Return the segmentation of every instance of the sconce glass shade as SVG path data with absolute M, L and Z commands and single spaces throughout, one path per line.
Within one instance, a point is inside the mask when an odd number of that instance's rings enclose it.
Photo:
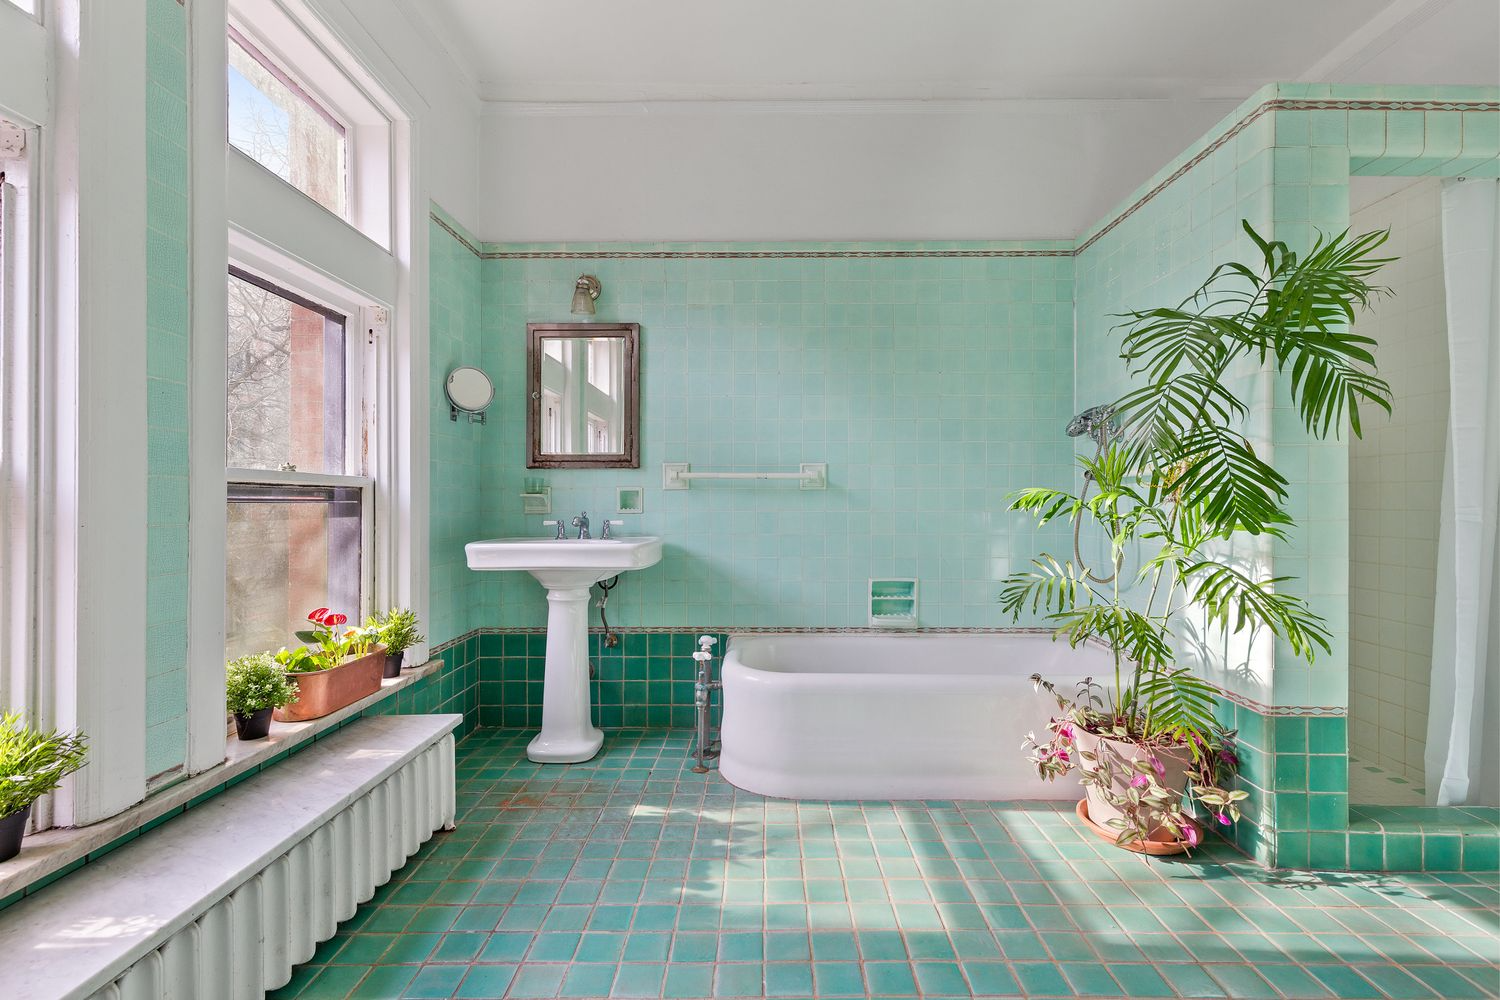
M 601 284 L 594 276 L 585 274 L 580 276 L 576 281 L 570 310 L 573 315 L 594 316 L 596 312 L 594 302 L 598 297 L 601 291 Z

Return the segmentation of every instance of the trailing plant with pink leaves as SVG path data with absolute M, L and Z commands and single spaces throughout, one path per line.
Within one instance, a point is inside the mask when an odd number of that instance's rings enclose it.
M 1388 233 L 1321 237 L 1304 253 L 1260 236 L 1246 221 L 1242 229 L 1258 257 L 1216 267 L 1197 291 L 1176 305 L 1124 313 L 1121 352 L 1133 388 L 1115 401 L 1080 413 L 1068 433 L 1093 436 L 1098 452 L 1078 459 L 1084 477 L 1081 491 L 1034 486 L 1011 495 L 1011 509 L 1030 513 L 1039 525 L 1064 518 L 1073 528 L 1073 559 L 1042 554 L 1004 580 L 1000 606 L 1013 618 L 1040 616 L 1074 647 L 1096 640 L 1113 654 L 1113 682 L 1106 689 L 1088 682 L 1077 699 L 1057 695 L 1060 713 L 1050 724 L 1051 737 L 1024 743 L 1043 777 L 1057 777 L 1079 767 L 1092 798 L 1122 811 L 1118 843 L 1163 833 L 1196 840 L 1187 812 L 1197 804 L 1222 825 L 1235 821 L 1246 794 L 1224 790 L 1236 768 L 1232 734 L 1216 725 L 1217 688 L 1176 661 L 1179 648 L 1208 641 L 1203 636 L 1244 634 L 1241 643 L 1272 641 L 1310 664 L 1333 640 L 1325 619 L 1260 562 L 1235 555 L 1249 537 L 1291 538 L 1290 483 L 1251 434 L 1262 407 L 1243 387 L 1259 390 L 1274 370 L 1309 436 L 1361 432 L 1361 408 L 1391 411 L 1391 388 L 1376 374 L 1373 341 L 1351 329 L 1357 308 L 1366 308 L 1385 291 L 1370 280 L 1390 259 L 1377 255 Z M 1086 523 L 1109 541 L 1109 564 L 1090 568 L 1082 557 L 1077 532 Z M 1177 763 L 1189 758 L 1187 789 L 1168 787 L 1161 761 L 1169 754 Z M 1078 745 L 1082 732 L 1136 749 L 1131 760 L 1101 743 L 1098 752 Z M 1145 553 L 1138 570 L 1125 568 L 1127 552 Z
M 1170 735 L 1144 741 L 1129 734 L 1127 723 L 1105 711 L 1098 687 L 1090 677 L 1079 683 L 1077 697 L 1069 698 L 1039 675 L 1032 675 L 1033 684 L 1055 697 L 1060 714 L 1049 719 L 1046 739 L 1039 741 L 1035 733 L 1028 733 L 1022 744 L 1040 777 L 1053 781 L 1077 770 L 1081 781 L 1122 813 L 1104 824 L 1118 833 L 1116 843 L 1124 847 L 1163 832 L 1193 848 L 1199 845 L 1201 836 L 1196 814 L 1219 826 L 1229 826 L 1240 818 L 1240 804 L 1248 799 L 1248 792 L 1228 788 L 1239 768 L 1234 732 L 1211 726 L 1206 732 L 1190 734 L 1186 743 L 1191 755 L 1185 789 L 1168 787 L 1164 755 L 1181 751 L 1183 744 Z M 1128 759 L 1101 739 L 1093 752 L 1078 746 L 1078 731 L 1134 744 L 1146 752 L 1142 758 Z

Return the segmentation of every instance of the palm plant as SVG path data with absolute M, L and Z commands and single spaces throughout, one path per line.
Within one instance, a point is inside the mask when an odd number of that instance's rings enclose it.
M 1233 390 L 1237 376 L 1253 365 L 1289 374 L 1290 393 L 1308 433 L 1322 438 L 1347 426 L 1360 435 L 1362 405 L 1391 411 L 1390 387 L 1375 374 L 1374 342 L 1350 329 L 1356 312 L 1387 291 L 1369 280 L 1389 259 L 1376 256 L 1388 233 L 1320 238 L 1306 255 L 1259 236 L 1247 221 L 1242 226 L 1260 253 L 1259 262 L 1219 265 L 1196 291 L 1176 306 L 1124 313 L 1121 356 L 1137 386 L 1112 404 L 1116 427 L 1094 458 L 1080 457 L 1086 482 L 1098 486 L 1092 497 L 1039 486 L 1012 495 L 1011 508 L 1032 513 L 1041 524 L 1060 517 L 1095 522 L 1106 531 L 1117 571 L 1129 546 L 1141 541 L 1154 552 L 1124 588 L 1119 571 L 1107 579 L 1091 574 L 1080 560 L 1040 556 L 1004 581 L 1000 606 L 1015 620 L 1026 612 L 1043 614 L 1072 645 L 1101 639 L 1114 654 L 1114 685 L 1079 701 L 1058 696 L 1065 719 L 1055 720 L 1048 744 L 1029 740 L 1034 759 L 1048 777 L 1079 762 L 1064 731 L 1078 724 L 1093 733 L 1149 746 L 1191 746 L 1199 775 L 1219 773 L 1218 764 L 1204 768 L 1202 747 L 1233 756 L 1232 735 L 1215 727 L 1215 688 L 1176 663 L 1177 630 L 1187 609 L 1198 609 L 1206 622 L 1231 633 L 1265 631 L 1309 662 L 1330 646 L 1328 625 L 1300 598 L 1281 589 L 1288 580 L 1247 569 L 1224 555 L 1235 535 L 1285 537 L 1294 524 L 1287 510 L 1287 479 L 1257 452 L 1244 426 L 1251 409 Z M 1161 825 L 1160 789 L 1137 779 L 1134 802 L 1126 793 L 1127 836 Z M 1224 819 L 1237 800 L 1210 784 L 1199 797 Z

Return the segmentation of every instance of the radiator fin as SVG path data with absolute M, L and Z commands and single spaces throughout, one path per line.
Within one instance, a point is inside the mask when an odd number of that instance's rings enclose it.
M 348 919 L 437 829 L 452 829 L 455 812 L 454 738 L 450 733 L 355 801 L 133 965 L 109 985 L 91 995 L 97 1000 L 199 1000 L 206 997 L 256 1000 L 289 981 L 294 966 L 311 958 L 317 944 L 333 936 L 340 921 Z

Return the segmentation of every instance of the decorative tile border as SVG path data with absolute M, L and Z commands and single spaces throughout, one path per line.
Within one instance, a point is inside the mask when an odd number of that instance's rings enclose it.
M 483 258 L 483 251 L 456 227 L 447 220 L 444 215 L 434 210 L 429 213 L 430 221 L 446 232 L 471 253 L 478 257 Z
M 1348 713 L 1347 707 L 1335 706 L 1274 706 L 1266 705 L 1248 697 L 1225 689 L 1216 685 L 1219 695 L 1227 700 L 1265 716 L 1278 717 L 1346 717 Z
M 896 250 L 822 249 L 762 251 L 704 250 L 485 250 L 467 238 L 434 211 L 430 218 L 481 260 L 675 259 L 843 259 L 1073 257 L 1081 254 L 1164 191 L 1183 176 L 1266 114 L 1278 111 L 1311 111 L 1328 110 L 1361 111 L 1471 112 L 1500 113 L 1500 102 L 1478 101 L 1272 98 L 1255 107 L 1188 160 L 1114 216 L 1106 225 L 1072 248 L 965 248 Z
M 1299 111 L 1332 110 L 1475 112 L 1500 112 L 1500 102 L 1476 101 L 1402 101 L 1380 100 L 1320 100 L 1275 98 L 1257 106 L 1157 184 L 1143 194 L 1096 232 L 1077 246 L 1075 254 L 1080 254 L 1129 218 L 1171 185 L 1263 116 L 1278 111 Z
M 1071 258 L 1075 254 L 1072 248 L 1053 249 L 942 249 L 920 250 L 825 250 L 765 251 L 683 251 L 661 250 L 639 251 L 608 250 L 482 251 L 479 257 L 486 260 L 656 259 L 732 260 L 755 259 L 896 259 L 919 258 L 1006 258 L 1051 257 Z

